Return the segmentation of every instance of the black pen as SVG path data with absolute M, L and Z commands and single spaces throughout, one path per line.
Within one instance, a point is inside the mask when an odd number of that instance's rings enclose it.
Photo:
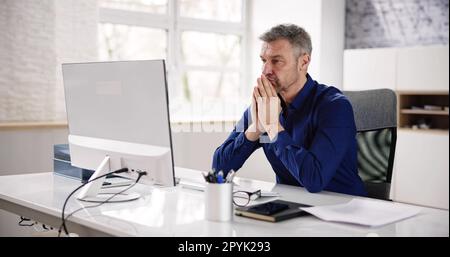
M 203 172 L 202 173 L 202 174 L 206 182 L 209 182 L 209 173 Z
M 213 174 L 209 174 L 209 183 L 216 183 L 216 179 L 214 175 Z

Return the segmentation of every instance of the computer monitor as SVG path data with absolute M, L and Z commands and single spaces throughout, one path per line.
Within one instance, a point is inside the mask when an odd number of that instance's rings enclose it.
M 169 186 L 175 186 L 174 168 L 172 146 L 165 64 L 164 60 L 145 60 L 139 61 L 99 62 L 85 63 L 67 63 L 62 66 L 69 134 L 68 138 L 72 165 L 80 168 L 95 170 L 90 180 L 96 178 L 109 172 L 123 168 L 128 168 L 128 172 L 120 175 L 130 178 L 137 178 L 137 171 L 144 171 L 148 174 L 142 178 L 141 182 L 145 184 Z M 78 195 L 78 199 L 89 201 L 99 201 L 109 196 L 99 194 L 104 179 L 98 179 L 84 186 Z M 125 198 L 133 199 L 139 196 L 135 194 L 126 196 L 121 195 L 113 198 L 121 201 Z

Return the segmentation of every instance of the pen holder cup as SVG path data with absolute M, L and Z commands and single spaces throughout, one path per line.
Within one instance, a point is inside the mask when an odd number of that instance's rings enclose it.
M 233 191 L 233 183 L 207 183 L 205 191 L 205 216 L 207 220 L 214 221 L 228 221 L 232 220 L 233 214 L 233 203 L 232 199 Z

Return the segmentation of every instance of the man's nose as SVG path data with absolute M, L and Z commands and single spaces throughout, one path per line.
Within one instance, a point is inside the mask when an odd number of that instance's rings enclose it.
M 273 71 L 271 66 L 270 63 L 265 63 L 264 65 L 263 63 L 262 74 L 265 75 L 272 74 Z

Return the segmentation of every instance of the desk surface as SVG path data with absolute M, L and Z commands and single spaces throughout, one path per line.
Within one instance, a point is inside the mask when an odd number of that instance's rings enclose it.
M 82 210 L 69 219 L 73 228 L 77 225 L 105 235 L 124 236 L 265 236 L 444 236 L 449 237 L 449 211 L 423 207 L 421 213 L 414 217 L 381 227 L 372 228 L 356 225 L 321 221 L 313 216 L 305 216 L 277 223 L 266 222 L 235 216 L 231 222 L 215 222 L 204 220 L 204 192 L 184 188 L 179 185 L 172 188 L 159 188 L 138 184 L 132 189 L 140 193 L 143 197 L 135 201 L 126 203 L 109 203 L 98 207 Z M 68 194 L 79 185 L 79 181 L 59 176 L 50 172 L 44 173 L 4 176 L 0 176 L 0 208 L 17 213 L 26 210 L 28 215 L 39 213 L 40 217 L 29 217 L 39 221 L 52 223 L 49 218 L 53 218 L 53 225 L 60 224 L 60 219 L 62 206 Z M 254 180 L 237 178 L 237 183 L 242 186 L 266 190 L 272 190 L 280 193 L 281 199 L 313 205 L 320 205 L 344 203 L 355 197 L 331 192 L 309 193 L 303 188 L 289 186 Z M 201 174 L 197 171 L 181 168 L 176 168 L 177 177 L 193 180 L 201 179 Z M 71 198 L 65 213 L 69 213 L 82 206 L 92 205 Z

